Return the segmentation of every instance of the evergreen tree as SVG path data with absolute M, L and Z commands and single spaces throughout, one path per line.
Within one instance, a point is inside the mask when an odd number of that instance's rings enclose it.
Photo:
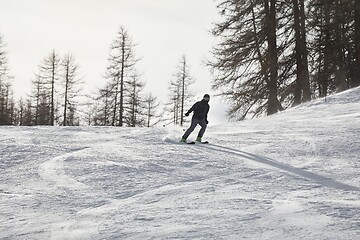
M 355 57 L 354 58 L 354 62 L 351 67 L 352 76 L 351 87 L 359 86 L 360 84 L 360 1 L 355 1 L 355 5 L 354 10 L 355 11 L 354 16 L 354 49 L 355 47 L 354 53 Z
M 277 97 L 278 89 L 278 53 L 276 33 L 277 22 L 275 1 L 263 0 L 226 0 L 219 4 L 218 8 L 224 20 L 216 25 L 213 30 L 213 35 L 221 41 L 213 48 L 214 60 L 208 62 L 215 75 L 213 83 L 213 88 L 221 91 L 221 95 L 231 99 L 233 103 L 229 111 L 230 117 L 237 119 L 244 119 L 250 112 L 254 117 L 263 113 L 271 114 L 277 112 L 281 107 Z
M 158 103 L 156 97 L 152 96 L 151 92 L 150 94 L 148 94 L 144 101 L 145 105 L 146 119 L 146 127 L 150 127 L 155 125 L 159 123 L 161 118 L 161 115 L 156 112 L 158 112 L 158 108 L 160 105 L 159 101 Z
M 38 80 L 36 88 L 37 88 L 37 94 L 39 94 L 36 98 L 42 98 L 36 100 L 38 105 L 40 99 L 41 111 L 37 110 L 37 112 L 42 120 L 39 124 L 44 125 L 49 125 L 54 126 L 55 122 L 56 108 L 56 87 L 58 83 L 60 76 L 60 72 L 61 60 L 57 53 L 53 50 L 48 56 L 44 58 L 43 62 L 39 65 L 39 75 L 37 76 Z M 49 109 L 50 113 L 47 112 L 47 109 Z M 39 105 L 36 106 L 39 107 Z
M 141 81 L 140 80 L 138 74 L 134 74 L 127 80 L 126 84 L 128 87 L 126 92 L 125 107 L 125 121 L 127 125 L 127 126 L 131 127 L 140 126 L 144 126 L 145 124 L 145 120 L 144 115 L 145 117 L 144 108 L 144 103 L 141 97 L 141 92 L 144 88 L 145 84 Z
M 34 125 L 34 115 L 33 111 L 32 102 L 30 98 L 28 98 L 25 102 L 21 100 L 19 104 L 20 105 L 19 110 L 19 121 L 18 121 L 20 126 L 30 126 Z
M 33 104 L 28 104 L 27 114 L 29 114 L 33 113 L 34 117 L 27 117 L 27 120 L 25 125 L 46 125 L 50 124 L 48 122 L 44 120 L 44 116 L 39 116 L 41 112 L 42 113 L 46 116 L 51 116 L 49 100 L 44 103 L 45 96 L 48 96 L 47 91 L 46 85 L 43 80 L 44 79 L 40 77 L 40 74 L 37 74 L 32 82 L 33 88 L 32 92 L 31 97 Z M 44 121 L 39 121 L 41 117 Z M 34 108 L 34 110 L 31 109 Z M 48 111 L 45 110 L 48 109 Z
M 13 120 L 13 110 L 14 102 L 12 88 L 11 81 L 13 78 L 10 74 L 8 64 L 7 54 L 5 50 L 5 44 L 2 36 L 0 34 L 0 125 L 10 125 L 14 124 Z
M 75 99 L 78 95 L 80 91 L 79 85 L 81 84 L 81 79 L 79 79 L 78 74 L 79 68 L 75 61 L 75 59 L 69 52 L 64 58 L 62 63 L 63 69 L 63 85 L 64 89 L 63 98 L 63 119 L 62 126 L 73 125 L 79 125 L 75 121 L 75 117 L 76 105 L 77 103 Z
M 189 89 L 190 85 L 194 83 L 194 80 L 191 78 L 190 73 L 189 66 L 187 62 L 186 56 L 185 55 L 181 57 L 180 62 L 177 68 L 177 72 L 175 74 L 175 79 L 170 82 L 169 91 L 170 89 L 170 101 L 168 104 L 167 111 L 171 113 L 172 115 L 171 119 L 173 119 L 174 123 L 182 126 L 184 122 L 184 108 L 187 107 L 191 99 L 192 95 Z
M 135 46 L 132 42 L 131 37 L 128 32 L 124 27 L 120 27 L 120 29 L 115 39 L 111 45 L 110 51 L 110 55 L 108 60 L 109 64 L 107 68 L 106 77 L 110 84 L 110 89 L 106 89 L 109 91 L 109 96 L 112 102 L 112 120 L 111 125 L 116 126 L 123 126 L 125 117 L 124 116 L 124 103 L 126 87 L 126 80 L 131 74 L 135 65 L 138 60 L 135 58 L 134 49 Z
M 105 88 L 101 89 L 98 90 L 99 97 L 95 98 L 92 104 L 94 115 L 92 121 L 94 125 L 106 126 L 110 126 L 112 122 L 112 118 L 111 116 L 112 112 L 111 110 L 113 105 L 111 96 L 112 96 L 111 90 L 112 88 L 112 84 L 105 86 Z
M 311 71 L 315 80 L 314 85 L 315 95 L 322 97 L 327 96 L 328 94 L 344 90 L 357 84 L 353 84 L 358 74 L 358 67 L 354 67 L 358 64 L 357 51 L 358 44 L 356 41 L 357 36 L 356 31 L 356 9 L 357 1 L 351 0 L 317 0 L 309 2 L 309 27 L 313 36 L 311 39 L 311 51 L 312 67 Z

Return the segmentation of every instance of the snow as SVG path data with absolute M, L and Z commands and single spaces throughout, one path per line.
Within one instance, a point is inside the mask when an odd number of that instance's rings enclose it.
M 240 122 L 209 126 L 204 139 L 209 140 L 210 144 L 185 145 L 178 142 L 183 132 L 182 128 L 172 126 L 164 128 L 60 127 L 0 127 L 0 239 L 235 239 L 360 239 L 360 87 L 323 99 L 318 99 L 272 116 Z M 196 138 L 195 131 L 190 138 Z

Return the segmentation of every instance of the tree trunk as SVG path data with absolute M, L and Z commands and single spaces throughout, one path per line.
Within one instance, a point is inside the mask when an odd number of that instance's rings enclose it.
M 184 109 L 185 93 L 185 88 L 186 72 L 186 60 L 184 56 L 183 61 L 183 69 L 181 83 L 181 113 L 180 126 L 183 126 L 184 118 Z
M 310 81 L 309 74 L 308 57 L 308 53 L 306 37 L 306 21 L 305 23 L 306 18 L 305 13 L 304 0 L 299 0 L 300 25 L 301 35 L 300 46 L 300 50 L 302 54 L 302 59 L 301 63 L 303 72 L 302 73 L 302 89 L 303 91 L 302 102 L 310 101 L 311 99 L 311 94 Z
M 54 102 L 55 94 L 55 77 L 56 71 L 55 73 L 56 66 L 55 64 L 56 60 L 56 56 L 54 51 L 53 50 L 52 57 L 52 63 L 51 61 L 52 67 L 51 84 L 51 108 L 50 125 L 53 126 L 54 126 L 54 114 L 55 114 L 54 110 L 55 106 Z
M 301 103 L 302 95 L 302 70 L 303 72 L 302 66 L 303 68 L 302 61 L 302 56 L 300 44 L 301 40 L 300 18 L 300 17 L 298 0 L 292 0 L 293 4 L 294 18 L 295 41 L 295 55 L 297 68 L 296 71 L 296 79 L 294 93 L 294 100 L 293 105 L 295 106 L 300 104 Z
M 276 18 L 276 0 L 265 0 L 265 9 L 268 20 L 268 25 L 267 29 L 268 43 L 269 67 L 270 77 L 268 85 L 268 91 L 269 95 L 268 100 L 267 114 L 270 115 L 276 113 L 278 110 L 277 88 L 278 70 L 277 46 L 276 39 L 276 27 L 277 23 Z
M 126 39 L 125 35 L 123 35 L 123 39 L 122 50 L 122 57 L 120 77 L 120 94 L 119 119 L 119 126 L 121 127 L 123 126 L 123 122 L 124 104 L 124 80 L 125 62 L 125 47 Z
M 296 73 L 297 76 L 294 93 L 294 105 L 298 105 L 302 102 L 309 101 L 311 98 L 308 66 L 307 55 L 305 22 L 304 1 L 302 0 L 292 0 L 293 4 L 294 14 L 294 19 L 295 41 L 295 52 L 297 68 Z
M 69 69 L 66 69 L 65 84 L 65 90 L 64 103 L 63 126 L 66 126 L 67 124 L 67 112 L 68 96 L 69 80 L 69 72 L 68 74 Z
M 331 54 L 332 48 L 331 44 L 330 27 L 330 7 L 327 3 L 325 6 L 324 15 L 325 19 L 324 32 L 324 65 L 323 70 L 324 74 L 322 75 L 321 84 L 321 89 L 322 89 L 320 97 L 326 97 L 328 94 L 328 89 L 330 78 L 330 74 Z

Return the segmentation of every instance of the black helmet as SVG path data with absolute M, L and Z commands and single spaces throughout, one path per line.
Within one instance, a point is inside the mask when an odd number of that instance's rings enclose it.
M 203 97 L 204 100 L 208 102 L 209 102 L 210 98 L 211 97 L 207 94 L 206 93 Z

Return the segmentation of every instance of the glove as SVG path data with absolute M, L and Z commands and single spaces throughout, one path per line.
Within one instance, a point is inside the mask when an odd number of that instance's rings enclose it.
M 186 117 L 190 115 L 189 114 L 188 112 L 186 113 L 185 114 Z

